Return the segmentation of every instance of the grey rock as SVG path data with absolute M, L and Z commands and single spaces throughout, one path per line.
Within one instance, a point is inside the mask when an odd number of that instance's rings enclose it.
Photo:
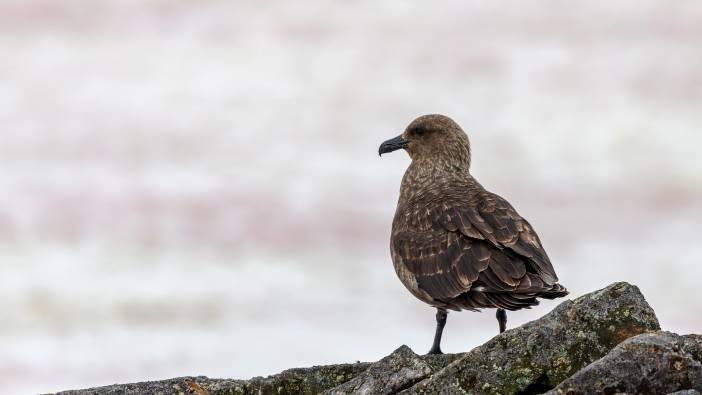
M 687 390 L 677 391 L 676 392 L 667 394 L 668 395 L 700 395 L 700 392 L 695 390 L 689 389 L 691 390 Z
M 388 356 L 373 364 L 364 372 L 353 379 L 339 386 L 324 393 L 326 395 L 373 394 L 393 394 L 412 385 L 444 367 L 462 355 L 460 354 L 432 355 L 419 356 L 404 344 Z
M 613 284 L 603 289 L 561 304 L 544 317 L 503 333 L 466 354 L 461 358 L 435 374 L 401 393 L 404 394 L 455 394 L 459 393 L 490 394 L 540 393 L 551 389 L 587 365 L 605 355 L 616 345 L 630 337 L 660 329 L 656 316 L 636 286 L 621 282 Z
M 198 392 L 191 392 L 190 389 L 194 382 L 196 387 L 198 382 L 202 382 L 207 380 L 207 378 L 201 377 L 183 377 L 166 380 L 124 384 L 118 384 L 94 388 L 78 390 L 70 390 L 57 393 L 56 395 L 126 395 L 149 394 L 189 394 Z
M 213 379 L 202 376 L 196 377 L 185 377 L 159 381 L 154 381 L 129 384 L 119 384 L 89 389 L 60 392 L 56 395 L 159 395 L 181 394 L 196 395 L 248 395 L 252 394 L 261 395 L 275 394 L 280 395 L 315 395 L 346 382 L 366 370 L 371 363 L 346 364 L 290 369 L 278 374 L 266 377 L 258 377 L 247 380 Z
M 702 335 L 692 334 L 682 336 L 684 340 L 684 348 L 686 352 L 690 353 L 695 360 L 702 362 Z
M 553 390 L 548 392 L 548 395 L 610 394 L 618 393 L 661 394 L 690 389 L 702 390 L 702 365 L 690 353 L 685 351 L 685 338 L 669 332 L 659 332 L 639 335 L 623 342 L 602 358 L 583 369 L 561 383 Z
M 321 394 L 331 395 L 350 394 L 455 394 L 459 393 L 482 394 L 531 394 L 542 393 L 552 389 L 571 376 L 578 377 L 580 370 L 594 361 L 603 362 L 606 358 L 600 359 L 623 341 L 634 336 L 660 329 L 655 314 L 636 287 L 626 283 L 616 283 L 606 288 L 563 303 L 542 318 L 498 335 L 483 345 L 465 354 L 430 356 L 418 356 L 404 345 L 376 363 L 362 363 L 293 369 L 266 378 L 258 377 L 248 380 L 212 379 L 205 377 L 187 377 L 158 381 L 110 386 L 59 393 L 63 395 L 183 394 L 206 395 L 230 394 L 251 395 Z M 681 385 L 659 393 L 696 388 L 698 367 L 702 354 L 702 335 L 677 336 L 674 342 L 659 340 L 662 355 L 673 356 L 676 351 L 683 359 L 675 359 L 666 374 L 688 375 L 690 386 Z M 644 358 L 640 367 L 635 360 L 630 363 L 638 369 L 645 369 L 649 360 Z M 682 363 L 680 371 L 675 369 L 675 361 Z M 666 347 L 672 347 L 669 354 Z

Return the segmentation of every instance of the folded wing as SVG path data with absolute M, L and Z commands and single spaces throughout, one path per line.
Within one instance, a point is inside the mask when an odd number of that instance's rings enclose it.
M 460 308 L 501 307 L 515 309 L 536 304 L 535 296 L 549 297 L 549 293 L 563 288 L 556 284 L 558 279 L 538 237 L 529 223 L 521 217 L 511 205 L 497 195 L 486 192 L 476 204 L 447 200 L 428 209 L 418 210 L 413 217 L 415 226 L 396 229 L 393 239 L 393 248 L 409 271 L 415 275 L 418 287 L 436 300 L 456 305 Z

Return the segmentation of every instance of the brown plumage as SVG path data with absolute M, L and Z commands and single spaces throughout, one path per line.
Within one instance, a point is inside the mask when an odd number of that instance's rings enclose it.
M 464 131 L 451 119 L 442 115 L 425 115 L 414 120 L 401 135 L 382 144 L 379 150 L 380 154 L 404 148 L 412 160 L 402 180 L 399 199 L 393 223 L 390 250 L 395 269 L 401 281 L 414 296 L 437 308 L 437 331 L 431 353 L 441 353 L 439 345 L 447 310 L 476 310 L 484 308 L 498 308 L 497 316 L 502 332 L 506 324 L 505 310 L 517 310 L 538 304 L 537 298 L 551 299 L 567 295 L 568 291 L 560 284 L 549 259 L 534 229 L 505 199 L 484 189 L 469 173 L 471 157 L 469 140 Z

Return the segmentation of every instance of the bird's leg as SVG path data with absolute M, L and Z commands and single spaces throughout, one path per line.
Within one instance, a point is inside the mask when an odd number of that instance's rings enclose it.
M 443 330 L 446 323 L 447 319 L 448 312 L 443 309 L 437 309 L 436 318 L 437 323 L 435 335 L 434 339 L 433 344 L 428 354 L 443 354 L 440 348 L 440 344 Z
M 506 330 L 507 318 L 506 312 L 504 309 L 498 308 L 496 312 L 496 316 L 497 320 L 498 320 L 500 333 L 504 332 Z

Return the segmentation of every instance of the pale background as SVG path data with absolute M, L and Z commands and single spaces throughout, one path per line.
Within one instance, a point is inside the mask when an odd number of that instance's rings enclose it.
M 185 375 L 243 378 L 274 373 L 289 367 L 378 359 L 405 343 L 421 354 L 428 350 L 434 330 L 434 311 L 413 298 L 396 279 L 388 253 L 389 228 L 407 156 L 401 152 L 377 158 L 378 143 L 399 133 L 415 116 L 437 111 L 451 116 L 469 132 L 474 150 L 473 173 L 486 187 L 506 197 L 538 230 L 563 284 L 576 296 L 622 279 L 639 285 L 667 330 L 702 333 L 700 282 L 702 275 L 702 5 L 699 1 L 529 2 L 450 1 L 435 5 L 393 1 L 10 1 L 0 0 L 0 386 L 3 394 L 38 392 Z M 450 352 L 466 351 L 497 334 L 494 313 L 450 314 L 443 348 Z M 532 310 L 509 314 L 511 327 L 546 313 L 558 303 L 549 301 Z

